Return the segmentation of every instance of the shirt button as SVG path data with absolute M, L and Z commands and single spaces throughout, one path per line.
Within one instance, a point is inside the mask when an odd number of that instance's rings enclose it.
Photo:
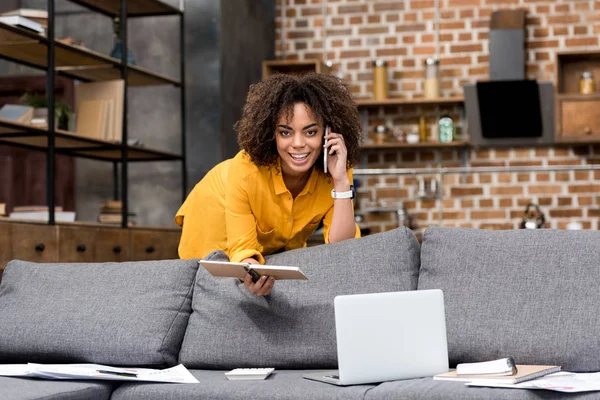
M 291 222 L 293 220 L 290 218 L 288 218 L 288 222 Z

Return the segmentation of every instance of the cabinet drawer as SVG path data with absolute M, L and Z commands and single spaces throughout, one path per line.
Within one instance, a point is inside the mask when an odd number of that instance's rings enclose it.
M 7 263 L 12 259 L 11 236 L 11 224 L 7 222 L 0 222 L 0 280 L 1 280 L 4 269 Z
M 56 226 L 37 224 L 24 224 L 16 223 L 12 225 L 11 241 L 12 251 L 12 258 L 29 261 L 44 263 L 58 261 L 58 235 Z
M 165 232 L 164 242 L 165 244 L 163 256 L 164 259 L 179 259 L 178 250 L 179 243 L 181 235 L 181 231 L 176 231 L 174 232 Z
M 130 234 L 128 230 L 107 228 L 108 229 L 99 229 L 97 235 L 95 251 L 95 261 L 100 262 L 120 262 L 130 260 Z
M 164 259 L 163 254 L 165 238 L 165 232 L 157 231 L 141 231 L 131 230 L 131 237 L 132 260 L 136 261 Z
M 560 124 L 560 135 L 564 138 L 583 139 L 587 137 L 600 137 L 600 99 L 569 99 L 569 100 L 559 100 Z
M 95 261 L 95 243 L 97 234 L 97 230 L 93 228 L 74 227 L 66 226 L 61 226 L 58 228 L 59 232 L 59 260 L 62 262 L 91 262 Z

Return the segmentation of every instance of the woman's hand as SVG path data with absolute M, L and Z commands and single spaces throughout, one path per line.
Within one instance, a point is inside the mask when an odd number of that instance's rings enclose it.
M 331 132 L 324 138 L 328 141 L 324 146 L 324 151 L 328 151 L 327 160 L 327 167 L 330 174 L 335 182 L 347 182 L 347 149 L 342 135 L 338 133 Z
M 244 279 L 244 285 L 249 291 L 251 293 L 258 296 L 265 296 L 270 294 L 273 288 L 274 284 L 274 278 L 265 275 L 261 276 L 257 282 L 253 282 L 251 276 L 248 272 Z M 258 261 L 253 258 L 244 259 L 242 262 L 252 264 L 259 264 Z

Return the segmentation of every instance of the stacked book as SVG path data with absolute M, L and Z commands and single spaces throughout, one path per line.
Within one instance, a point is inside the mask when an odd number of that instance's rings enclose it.
M 111 81 L 80 83 L 76 86 L 76 130 L 77 134 L 86 137 L 120 143 L 122 140 L 122 127 L 124 91 L 124 80 L 113 80 Z
M 48 15 L 46 10 L 21 8 L 0 14 L 0 22 L 30 30 L 44 35 L 47 28 L 47 23 Z
M 43 205 L 30 205 L 26 206 L 15 206 L 9 216 L 11 219 L 43 221 L 47 222 L 49 219 L 49 211 L 47 206 Z M 64 211 L 61 206 L 55 206 L 55 222 L 75 222 L 75 212 L 71 211 Z
M 100 208 L 100 212 L 98 218 L 98 222 L 103 224 L 116 225 L 121 225 L 122 221 L 122 205 L 121 201 L 111 200 L 102 204 Z M 136 214 L 131 212 L 128 215 L 128 226 L 132 226 L 135 225 Z
M 6 204 L 4 203 L 0 203 L 0 216 L 6 216 Z

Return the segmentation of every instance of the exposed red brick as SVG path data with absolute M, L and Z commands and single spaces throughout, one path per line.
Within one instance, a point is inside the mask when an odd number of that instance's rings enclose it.
M 471 211 L 470 215 L 472 220 L 478 220 L 499 219 L 505 219 L 507 214 L 506 211 L 502 210 L 488 210 L 484 211 Z
M 588 46 L 597 46 L 598 44 L 598 38 L 596 37 L 590 37 L 586 38 L 577 38 L 567 39 L 565 40 L 567 47 Z
M 553 209 L 555 210 L 550 210 L 549 213 L 550 217 L 555 218 L 562 218 L 571 217 L 569 218 L 578 217 L 582 217 L 583 215 L 582 210 L 580 209 Z
M 366 13 L 368 10 L 368 5 L 366 4 L 360 4 L 356 5 L 340 5 L 338 8 L 338 13 L 340 14 L 361 13 Z

